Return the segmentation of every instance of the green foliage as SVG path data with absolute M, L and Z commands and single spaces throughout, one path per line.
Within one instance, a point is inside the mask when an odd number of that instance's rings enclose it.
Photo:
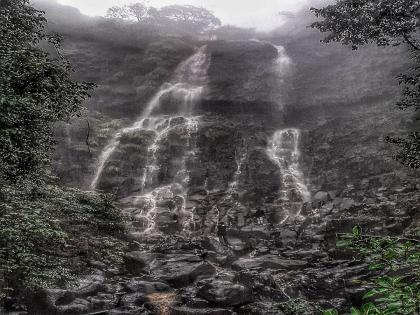
M 403 138 L 401 137 L 387 137 L 387 141 L 394 144 L 400 148 L 400 151 L 396 154 L 395 158 L 402 163 L 402 164 L 411 168 L 418 169 L 420 168 L 420 132 L 415 131 L 411 133 L 407 136 Z
M 368 262 L 371 270 L 384 270 L 387 272 L 405 269 L 411 270 L 415 266 L 420 264 L 420 250 L 419 241 L 401 238 L 385 237 L 367 236 L 362 234 L 360 227 L 354 227 L 352 234 L 345 234 L 340 236 L 337 242 L 337 247 L 345 247 L 354 250 L 358 258 Z
M 15 295 L 24 290 L 53 285 L 70 278 L 72 273 L 82 268 L 91 259 L 112 263 L 120 258 L 123 244 L 117 237 L 125 230 L 120 212 L 114 206 L 109 196 L 81 192 L 73 189 L 61 189 L 49 183 L 50 159 L 54 143 L 53 126 L 57 121 L 67 121 L 72 117 L 80 114 L 81 104 L 87 97 L 92 84 L 75 82 L 70 77 L 72 70 L 69 64 L 61 55 L 59 48 L 60 37 L 46 34 L 44 30 L 46 22 L 43 13 L 31 7 L 28 0 L 2 0 L 0 7 L 0 183 L 0 298 Z M 40 48 L 47 45 L 55 49 L 55 57 Z
M 309 315 L 314 314 L 314 313 L 318 308 L 317 306 L 303 299 L 297 298 L 299 299 L 288 300 L 290 301 L 280 303 L 279 302 L 278 307 L 284 314 L 289 315 Z
M 73 189 L 63 190 L 55 186 L 48 186 L 44 188 L 35 188 L 29 185 L 19 187 L 3 186 L 0 191 L 0 268 L 3 274 L 3 280 L 6 284 L 3 289 L 3 294 L 12 289 L 17 290 L 28 288 L 45 287 L 70 278 L 72 266 L 70 262 L 72 258 L 80 254 L 80 248 L 83 243 L 84 250 L 83 254 L 86 263 L 89 259 L 97 259 L 111 263 L 120 258 L 123 246 L 117 237 L 125 231 L 121 214 L 113 205 L 109 196 L 86 193 Z
M 12 202 L 0 202 L 0 268 L 3 274 L 4 288 L 0 287 L 0 294 L 20 287 L 31 288 L 39 286 L 44 287 L 68 275 L 68 270 L 66 270 L 63 258 L 56 254 L 58 251 L 63 249 L 66 243 L 67 235 L 36 202 L 27 202 L 17 199 Z
M 398 107 L 403 110 L 410 109 L 418 112 L 420 108 L 420 52 L 414 53 L 415 65 L 409 73 L 403 74 L 399 77 L 403 90 L 402 96 L 400 100 L 397 104 Z M 398 137 L 388 137 L 387 140 L 392 143 L 400 147 L 400 152 L 396 155 L 396 159 L 406 166 L 417 169 L 420 168 L 420 132 L 414 131 L 404 138 Z
M 313 8 L 311 9 L 317 17 L 321 17 L 325 19 L 314 23 L 311 26 L 318 29 L 322 32 L 329 32 L 324 41 L 329 42 L 333 41 L 340 42 L 346 45 L 351 45 L 354 50 L 360 46 L 372 42 L 376 42 L 378 46 L 396 45 L 400 44 L 403 40 L 416 42 L 412 35 L 416 32 L 420 4 L 418 0 L 380 0 L 376 1 L 366 0 L 338 0 L 336 4 L 330 5 L 320 9 Z
M 84 82 L 80 83 L 73 81 L 70 77 L 72 70 L 68 62 L 62 58 L 59 48 L 60 38 L 56 35 L 47 35 L 44 30 L 46 22 L 42 12 L 36 10 L 30 6 L 28 0 L 3 0 L 0 7 L 0 22 L 2 26 L 0 32 L 0 154 L 0 179 L 13 182 L 19 179 L 35 179 L 44 175 L 45 167 L 49 165 L 50 154 L 54 144 L 52 126 L 56 121 L 65 121 L 80 113 L 81 104 L 88 96 L 88 92 L 92 85 Z M 39 47 L 41 43 L 51 45 L 55 50 L 55 58 Z
M 414 237 L 410 238 L 376 237 L 378 236 L 363 235 L 361 227 L 353 227 L 352 233 L 340 235 L 336 246 L 354 250 L 357 258 L 369 263 L 369 268 L 373 274 L 368 281 L 360 283 L 370 288 L 363 297 L 363 299 L 370 301 L 359 308 L 351 307 L 351 315 L 365 315 L 369 314 L 378 315 L 407 314 L 417 314 L 420 309 L 419 271 L 418 267 L 420 264 L 420 241 Z

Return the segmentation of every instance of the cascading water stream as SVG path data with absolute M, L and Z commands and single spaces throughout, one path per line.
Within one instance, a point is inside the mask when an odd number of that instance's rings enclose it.
M 240 150 L 235 152 L 236 171 L 235 172 L 232 179 L 228 184 L 228 188 L 226 192 L 224 197 L 218 203 L 223 204 L 228 201 L 232 201 L 232 205 L 239 206 L 240 202 L 237 195 L 239 193 L 238 189 L 241 173 L 242 175 L 242 168 L 248 156 L 248 149 L 244 144 Z M 222 219 L 218 204 L 215 204 L 212 208 L 208 213 L 208 220 L 213 221 L 215 227 L 217 228 L 219 224 Z M 212 215 L 216 220 L 211 220 Z M 207 185 L 205 182 L 205 187 Z
M 279 168 L 281 173 L 281 188 L 279 192 L 279 198 L 286 215 L 284 222 L 289 218 L 300 217 L 303 204 L 311 200 L 311 195 L 307 186 L 302 172 L 300 168 L 299 162 L 301 154 L 299 149 L 300 135 L 300 131 L 297 129 L 283 129 L 275 132 L 270 142 L 267 152 L 268 156 L 274 161 Z
M 289 69 L 292 63 L 291 59 L 290 58 L 287 54 L 285 48 L 282 46 L 274 46 L 276 49 L 278 53 L 278 57 L 275 61 L 275 68 L 277 72 L 277 76 L 282 80 L 283 80 L 285 74 Z
M 102 152 L 99 158 L 98 166 L 90 186 L 92 190 L 96 189 L 105 166 L 110 157 L 117 147 L 120 139 L 123 134 L 133 131 L 143 129 L 144 121 L 152 115 L 153 111 L 159 107 L 162 96 L 174 92 L 178 94 L 184 95 L 184 106 L 182 114 L 191 114 L 191 103 L 199 98 L 202 93 L 207 74 L 208 62 L 208 57 L 205 51 L 207 47 L 203 46 L 198 52 L 181 64 L 176 71 L 174 79 L 169 83 L 165 83 L 153 98 L 149 102 L 146 108 L 138 120 L 132 126 L 123 129 L 116 133 L 110 142 Z M 185 112 L 187 109 L 189 112 Z
M 207 71 L 210 61 L 204 45 L 196 53 L 181 64 L 175 72 L 174 78 L 168 83 L 163 84 L 161 88 L 149 102 L 139 119 L 131 126 L 123 129 L 116 133 L 113 138 L 100 155 L 98 166 L 93 180 L 90 186 L 92 190 L 96 189 L 108 162 L 120 143 L 121 136 L 129 132 L 153 131 L 154 138 L 147 151 L 147 160 L 141 180 L 141 193 L 134 198 L 134 204 L 138 209 L 136 217 L 146 222 L 143 233 L 154 231 L 158 204 L 161 199 L 174 198 L 178 196 L 183 200 L 178 210 L 182 223 L 183 229 L 187 230 L 194 224 L 193 214 L 188 212 L 185 206 L 188 192 L 189 172 L 187 168 L 187 162 L 194 154 L 194 144 L 191 139 L 198 129 L 199 117 L 192 116 L 195 105 L 200 98 L 205 88 L 207 77 Z M 178 171 L 171 181 L 162 186 L 156 178 L 160 171 L 159 152 L 168 135 L 175 132 L 185 134 L 185 145 Z M 162 99 L 172 98 L 178 102 L 178 107 L 172 110 L 175 114 L 167 115 L 161 115 L 157 113 L 162 104 Z

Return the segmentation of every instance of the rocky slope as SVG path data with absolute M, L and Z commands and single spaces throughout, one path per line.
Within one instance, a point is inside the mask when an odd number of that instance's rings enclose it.
M 308 314 L 317 314 L 317 306 L 345 308 L 350 304 L 360 301 L 361 293 L 350 280 L 365 276 L 365 268 L 334 247 L 335 232 L 347 231 L 357 223 L 373 233 L 400 234 L 418 225 L 419 186 L 417 173 L 402 167 L 392 160 L 392 149 L 383 139 L 389 132 L 402 133 L 411 127 L 411 117 L 394 109 L 392 105 L 399 90 L 393 80 L 385 81 L 405 66 L 398 61 L 404 54 L 403 50 L 385 51 L 367 49 L 354 54 L 341 48 L 327 48 L 319 44 L 315 35 L 305 33 L 296 35 L 273 34 L 269 41 L 223 41 L 201 42 L 176 38 L 156 37 L 134 47 L 85 38 L 69 34 L 65 42 L 65 53 L 76 66 L 77 77 L 94 81 L 99 85 L 87 107 L 89 120 L 78 120 L 71 125 L 57 127 L 58 148 L 56 162 L 57 176 L 67 184 L 115 193 L 129 223 L 129 247 L 124 266 L 107 266 L 95 261 L 87 275 L 68 288 L 43 290 L 28 300 L 29 312 L 34 314 L 206 314 L 292 314 L 281 303 L 301 298 L 312 302 L 304 305 Z

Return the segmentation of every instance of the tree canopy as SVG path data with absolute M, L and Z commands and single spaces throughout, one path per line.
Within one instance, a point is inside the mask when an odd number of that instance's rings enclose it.
M 163 7 L 159 11 L 160 18 L 170 21 L 187 25 L 200 31 L 204 31 L 213 29 L 221 25 L 221 21 L 216 17 L 208 10 L 204 8 L 197 7 L 189 5 L 172 5 Z
M 45 166 L 49 164 L 49 156 L 54 145 L 52 126 L 56 121 L 66 121 L 80 112 L 82 102 L 88 97 L 88 93 L 92 85 L 85 82 L 75 82 L 70 77 L 72 69 L 68 62 L 62 58 L 59 47 L 60 39 L 57 35 L 47 35 L 44 31 L 46 21 L 42 13 L 29 6 L 27 0 L 3 0 L 0 9 L 0 22 L 2 26 L 0 32 L 0 154 L 1 158 L 0 167 L 0 178 L 12 182 L 22 177 L 34 176 L 43 172 Z M 55 58 L 40 48 L 39 43 L 49 43 L 56 51 Z
M 412 54 L 413 65 L 409 72 L 399 75 L 399 81 L 402 86 L 402 96 L 397 105 L 400 109 L 411 109 L 417 112 L 420 108 L 420 45 L 418 39 L 418 32 L 420 25 L 420 0 L 380 0 L 376 1 L 366 0 L 339 0 L 334 3 L 323 8 L 311 8 L 315 15 L 323 20 L 314 22 L 311 26 L 327 34 L 323 42 L 339 42 L 345 45 L 349 45 L 354 49 L 369 43 L 375 43 L 379 46 L 395 46 L 403 44 L 407 44 Z M 405 138 L 387 137 L 388 141 L 397 145 L 401 150 L 395 157 L 404 165 L 414 168 L 420 168 L 420 134 L 418 130 L 414 130 Z
M 115 19 L 133 19 L 139 22 L 143 21 L 149 17 L 149 10 L 145 2 L 137 2 L 129 5 L 119 6 L 114 6 L 108 9 L 107 13 L 107 17 Z
M 329 5 L 323 8 L 318 9 L 314 8 L 311 9 L 317 17 L 325 18 L 324 20 L 313 23 L 312 27 L 319 29 L 320 31 L 329 33 L 324 40 L 326 42 L 336 41 L 347 45 L 351 45 L 354 50 L 359 46 L 372 42 L 376 42 L 379 46 L 398 45 L 404 41 L 408 43 L 416 50 L 420 49 L 417 44 L 414 34 L 417 30 L 420 11 L 420 0 L 381 0 L 377 1 L 365 0 L 339 0 L 333 5 Z
M 144 2 L 139 2 L 128 5 L 111 7 L 107 12 L 107 18 L 126 20 L 133 20 L 139 22 L 145 22 L 162 26 L 162 25 L 179 29 L 194 33 L 200 33 L 215 29 L 221 25 L 221 21 L 211 12 L 207 9 L 190 5 L 175 5 L 165 6 L 159 9 L 151 6 L 148 7 Z

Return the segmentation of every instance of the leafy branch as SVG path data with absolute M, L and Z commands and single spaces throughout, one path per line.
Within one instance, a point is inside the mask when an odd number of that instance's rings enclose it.
M 418 314 L 420 310 L 419 272 L 418 267 L 420 263 L 420 242 L 417 236 L 403 237 L 377 236 L 373 235 L 363 234 L 361 227 L 357 226 L 353 228 L 351 233 L 344 234 L 342 233 L 338 234 L 337 247 L 352 249 L 355 253 L 355 258 L 365 261 L 369 263 L 369 270 L 373 273 L 368 280 L 360 283 L 371 289 L 362 296 L 367 302 L 359 308 L 355 307 L 351 307 L 351 315 L 369 315 Z M 338 315 L 338 311 L 333 309 L 323 310 L 323 315 Z

